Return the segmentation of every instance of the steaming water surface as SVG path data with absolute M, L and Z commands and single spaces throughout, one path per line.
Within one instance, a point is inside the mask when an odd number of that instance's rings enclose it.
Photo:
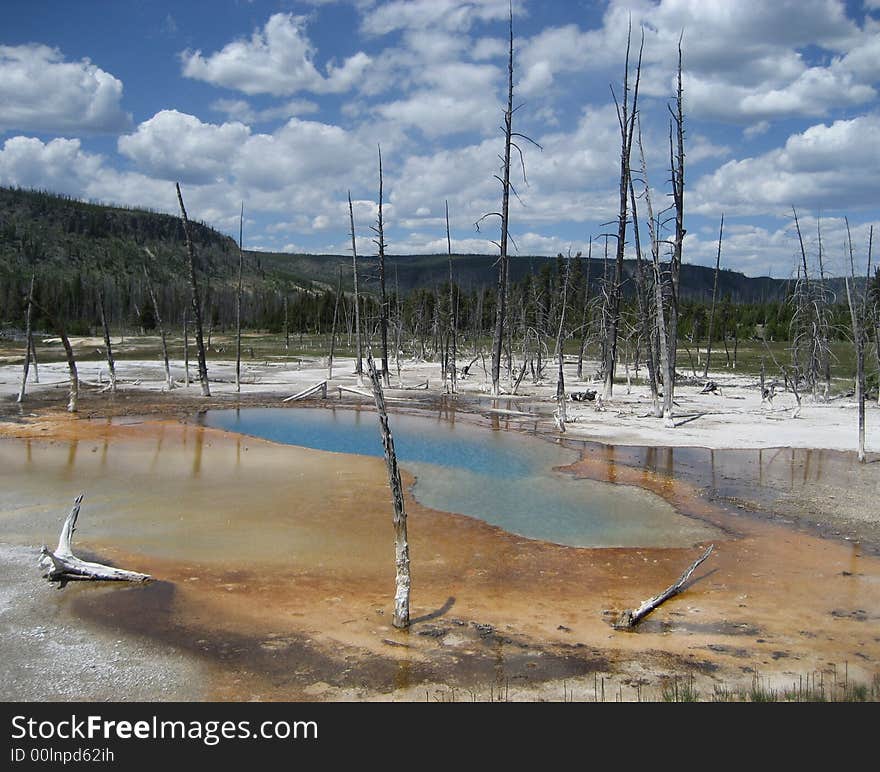
M 412 495 L 426 507 L 478 518 L 520 536 L 573 546 L 686 546 L 718 535 L 717 529 L 682 515 L 656 494 L 634 487 L 577 479 L 553 469 L 577 462 L 580 453 L 547 441 L 446 420 L 395 414 L 389 418 L 400 465 L 417 476 Z M 288 444 L 341 453 L 383 456 L 377 418 L 372 411 L 302 408 L 255 408 L 223 411 L 208 411 L 201 417 L 205 425 Z

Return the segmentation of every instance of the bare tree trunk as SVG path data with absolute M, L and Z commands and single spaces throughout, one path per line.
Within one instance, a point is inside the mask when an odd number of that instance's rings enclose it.
M 23 365 L 23 369 L 22 380 L 17 402 L 22 403 L 25 397 L 27 380 L 29 372 L 29 367 L 33 343 L 31 326 L 32 322 L 32 299 L 34 291 L 35 275 L 32 273 L 26 309 L 26 323 L 25 336 L 26 350 Z
M 650 317 L 650 303 L 644 270 L 635 193 L 630 175 L 630 192 L 634 238 L 636 255 L 636 292 L 639 315 L 639 324 L 645 341 L 646 357 L 650 394 L 651 392 L 654 415 L 659 418 L 662 414 L 659 403 L 657 374 L 657 363 L 652 343 L 654 326 Z M 636 368 L 638 368 L 638 352 L 636 358 Z
M 30 294 L 28 302 L 39 309 L 43 313 L 50 323 L 57 331 L 62 343 L 65 352 L 69 373 L 69 398 L 67 411 L 71 413 L 77 412 L 78 394 L 78 386 L 79 384 L 77 366 L 72 348 L 64 326 L 60 320 L 55 318 L 53 314 L 40 304 Z
M 236 298 L 236 366 L 235 377 L 236 391 L 240 393 L 241 387 L 241 317 L 242 295 L 243 271 L 243 201 L 241 205 L 240 218 L 239 255 L 238 276 L 238 280 Z
M 720 261 L 723 233 L 724 216 L 722 212 L 719 234 L 718 245 L 716 260 L 716 265 L 714 275 L 712 301 L 708 329 L 707 349 L 703 377 L 707 379 L 710 364 L 712 345 L 712 340 L 714 329 L 714 321 L 720 266 Z
M 396 366 L 399 385 L 401 382 L 401 348 L 403 329 L 403 321 L 402 306 L 400 294 L 398 270 L 395 263 L 395 290 L 396 312 L 396 326 L 395 349 Z
M 38 363 L 35 342 L 33 335 L 33 330 L 31 330 L 29 338 L 29 349 L 34 372 L 34 383 L 39 385 L 39 376 Z
M 184 352 L 184 368 L 185 386 L 189 387 L 190 383 L 189 364 L 189 349 L 188 328 L 187 309 L 184 307 L 183 318 L 183 330 Z
M 499 275 L 497 295 L 495 328 L 494 332 L 491 369 L 492 387 L 492 396 L 500 395 L 500 373 L 506 312 L 509 261 L 508 252 L 509 221 L 510 177 L 512 138 L 513 92 L 513 20 L 511 11 L 509 29 L 508 83 L 507 108 L 504 113 L 505 146 L 502 171 L 502 188 L 501 229 L 499 247 Z
M 556 353 L 558 364 L 558 371 L 556 392 L 557 408 L 557 425 L 561 432 L 565 433 L 565 424 L 567 419 L 564 374 L 564 356 L 563 345 L 564 325 L 567 302 L 567 295 L 570 270 L 570 254 L 566 263 L 565 274 L 563 279 L 562 302 L 556 344 Z
M 111 341 L 109 328 L 105 310 L 103 287 L 99 283 L 97 295 L 98 302 L 103 334 L 106 350 L 106 354 L 109 372 L 111 393 L 116 393 L 116 380 L 115 363 L 113 358 Z
M 383 213 L 383 179 L 381 149 L 379 146 L 378 156 L 379 168 L 379 187 L 378 218 L 376 232 L 378 236 L 378 269 L 380 289 L 380 321 L 382 374 L 384 383 L 386 387 L 390 385 L 390 375 L 388 361 L 388 305 L 386 291 L 384 230 Z
M 451 379 L 451 393 L 455 394 L 457 389 L 457 323 L 456 302 L 454 288 L 454 284 L 452 254 L 448 199 L 445 203 L 446 219 L 446 229 L 449 265 L 449 292 L 450 314 L 450 339 L 451 349 L 449 370 Z
M 206 354 L 203 335 L 202 320 L 202 311 L 199 296 L 195 265 L 195 250 L 190 231 L 190 226 L 179 185 L 176 182 L 176 188 L 185 235 L 188 259 L 191 296 L 191 303 L 193 311 L 198 359 L 198 368 L 202 394 L 205 398 L 210 396 L 210 392 L 206 360 Z
M 289 351 L 289 298 L 285 289 L 285 293 L 283 297 L 284 323 L 285 345 L 285 351 Z
M 866 462 L 865 445 L 865 421 L 866 417 L 865 406 L 865 351 L 867 339 L 867 310 L 872 256 L 873 226 L 869 228 L 869 239 L 865 288 L 860 308 L 853 296 L 856 288 L 849 283 L 855 284 L 855 270 L 853 248 L 848 219 L 845 217 L 851 272 L 851 276 L 845 278 L 847 297 L 851 318 L 854 345 L 856 352 L 856 370 L 855 389 L 858 408 L 858 460 L 861 464 Z
M 667 346 L 668 388 L 664 387 L 664 417 L 667 428 L 674 428 L 674 422 L 672 418 L 678 335 L 678 314 L 679 282 L 683 251 L 683 243 L 686 233 L 684 226 L 684 179 L 685 169 L 681 39 L 678 49 L 676 108 L 673 114 L 675 141 L 675 151 L 673 150 L 672 127 L 670 127 L 670 154 L 675 214 L 675 229 L 670 267 L 670 283 L 669 322 L 667 328 Z
M 356 364 L 355 371 L 358 377 L 359 384 L 363 384 L 362 344 L 361 337 L 357 261 L 357 255 L 355 229 L 353 214 L 353 209 L 350 191 L 348 192 L 348 199 L 350 216 L 353 268 L 354 298 L 354 308 L 355 312 L 354 319 L 356 347 Z
M 155 319 L 160 332 L 161 343 L 166 377 L 166 381 L 169 391 L 175 387 L 170 368 L 167 346 L 167 342 L 166 335 L 152 281 L 147 265 L 144 263 L 143 267 L 149 295 L 153 306 Z M 155 258 L 151 251 L 146 248 L 144 249 L 153 260 Z
M 394 627 L 404 629 L 408 627 L 410 622 L 409 605 L 411 584 L 409 550 L 407 535 L 407 522 L 402 485 L 395 452 L 393 438 L 389 425 L 381 382 L 374 365 L 371 353 L 368 350 L 367 357 L 368 370 L 379 419 L 382 441 L 388 472 L 394 510 L 396 585 L 392 623 Z
M 333 361 L 336 337 L 336 329 L 340 296 L 342 289 L 342 268 L 340 264 L 338 272 L 338 282 L 334 307 L 334 311 L 331 335 L 330 348 L 328 362 L 328 380 L 332 380 L 333 365 Z
M 821 220 L 817 217 L 818 258 L 820 277 L 820 283 L 822 290 L 822 312 L 823 322 L 821 332 L 821 343 L 822 359 L 821 366 L 824 383 L 824 397 L 825 401 L 829 400 L 831 387 L 831 356 L 829 340 L 828 304 L 827 300 L 824 268 L 822 239 L 821 234 Z M 878 357 L 880 357 L 880 349 L 878 349 Z
M 654 278 L 654 301 L 657 337 L 659 349 L 659 360 L 660 372 L 663 385 L 663 417 L 665 426 L 669 428 L 674 426 L 672 415 L 672 394 L 674 390 L 674 360 L 670 368 L 669 336 L 667 328 L 664 289 L 668 283 L 664 279 L 660 263 L 660 255 L 659 226 L 655 219 L 647 174 L 647 169 L 641 135 L 640 126 L 638 139 L 640 150 L 642 175 L 648 218 Z
M 583 380 L 583 367 L 584 355 L 588 338 L 589 324 L 590 282 L 591 275 L 592 253 L 592 234 L 589 240 L 587 262 L 587 269 L 585 275 L 584 301 L 583 308 L 581 334 L 577 370 L 577 376 L 578 380 Z
M 628 209 L 630 178 L 630 161 L 638 97 L 642 51 L 644 43 L 644 32 L 642 38 L 631 107 L 629 103 L 629 63 L 631 32 L 630 26 L 627 38 L 622 100 L 619 104 L 613 90 L 621 137 L 618 231 L 614 282 L 611 288 L 607 334 L 608 338 L 605 350 L 606 354 L 604 369 L 604 398 L 609 400 L 612 396 L 617 353 L 617 343 L 621 303 Z

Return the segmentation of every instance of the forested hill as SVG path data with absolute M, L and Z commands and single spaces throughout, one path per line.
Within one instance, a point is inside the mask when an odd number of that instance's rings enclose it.
M 272 253 L 250 253 L 254 259 L 259 258 L 264 269 L 275 275 L 285 275 L 292 280 L 332 287 L 336 286 L 339 268 L 343 273 L 343 285 L 350 290 L 352 267 L 352 256 Z M 449 273 L 448 254 L 431 255 L 387 255 L 386 282 L 390 292 L 398 285 L 402 294 L 417 288 L 433 289 L 448 282 Z M 790 288 L 790 281 L 766 277 L 750 278 L 740 273 L 722 269 L 719 275 L 719 297 L 728 297 L 733 303 L 774 301 L 783 298 Z M 464 290 L 470 291 L 493 287 L 497 284 L 496 255 L 453 254 L 454 281 Z M 711 299 L 715 269 L 684 264 L 681 276 L 681 291 L 683 299 L 704 300 Z M 537 276 L 556 267 L 558 258 L 542 256 L 512 256 L 510 262 L 510 280 L 514 283 L 522 281 L 529 274 Z M 375 256 L 359 257 L 359 268 L 363 267 L 363 277 L 368 290 L 375 288 Z M 590 269 L 590 285 L 595 292 L 602 278 L 605 267 L 602 259 L 592 258 Z M 625 261 L 625 275 L 634 278 L 636 261 Z M 631 295 L 634 285 L 632 281 L 625 284 L 625 295 Z M 608 264 L 609 277 L 613 269 L 613 257 Z M 586 273 L 586 259 L 581 268 Z
M 21 317 L 26 284 L 34 272 L 41 302 L 57 309 L 65 319 L 93 319 L 97 283 L 101 283 L 112 316 L 142 314 L 145 303 L 143 265 L 146 260 L 159 290 L 161 307 L 180 313 L 188 296 L 184 235 L 180 218 L 167 214 L 88 203 L 42 191 L 0 188 L 0 322 L 11 323 Z M 322 292 L 336 287 L 340 269 L 344 290 L 352 287 L 351 256 L 265 253 L 245 251 L 246 312 L 253 321 L 278 314 L 282 296 L 304 290 Z M 238 265 L 238 250 L 235 240 L 193 220 L 193 234 L 207 305 L 223 311 L 222 324 L 230 312 Z M 386 282 L 390 293 L 398 286 L 402 296 L 419 287 L 431 291 L 448 281 L 447 255 L 389 255 Z M 719 278 L 719 296 L 735 303 L 767 302 L 784 297 L 791 283 L 780 279 L 750 278 L 732 271 L 722 271 Z M 497 272 L 494 255 L 454 255 L 455 282 L 467 293 L 495 287 Z M 681 297 L 701 301 L 712 297 L 713 269 L 684 264 L 681 277 Z M 557 257 L 514 256 L 511 260 L 511 282 L 518 282 L 531 273 L 537 277 L 556 269 Z M 376 255 L 365 255 L 359 261 L 360 286 L 368 292 L 376 292 Z M 589 268 L 593 289 L 603 275 L 603 260 L 594 258 Z M 628 262 L 625 270 L 631 277 L 635 266 Z M 148 258 L 144 247 L 148 247 L 156 259 Z M 631 293 L 632 281 L 624 289 Z

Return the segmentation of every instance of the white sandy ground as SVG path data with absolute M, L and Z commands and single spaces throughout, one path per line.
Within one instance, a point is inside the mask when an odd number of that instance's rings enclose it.
M 757 377 L 711 370 L 708 377 L 720 386 L 720 394 L 700 394 L 701 384 L 680 383 L 675 386 L 675 430 L 665 429 L 662 419 L 654 418 L 649 390 L 641 385 L 616 384 L 612 400 L 606 400 L 599 411 L 593 402 L 567 402 L 567 437 L 617 444 L 703 447 L 716 449 L 789 447 L 854 451 L 857 447 L 857 405 L 853 397 L 834 397 L 827 402 L 803 394 L 800 412 L 795 418 L 797 404 L 794 395 L 778 386 L 772 405 L 762 401 Z M 242 362 L 242 395 L 282 399 L 327 379 L 326 358 L 291 359 Z M 389 407 L 444 392 L 439 363 L 404 360 L 400 379 L 392 361 Z M 556 379 L 552 376 L 536 384 L 524 378 L 516 395 L 504 393 L 495 406 L 488 400 L 482 410 L 528 411 L 550 419 L 555 406 Z M 163 364 L 157 360 L 123 360 L 116 363 L 120 391 L 166 392 Z M 68 377 L 66 363 L 47 363 L 39 366 L 40 384 L 28 383 L 28 393 L 56 394 L 59 409 L 66 405 Z M 235 398 L 234 361 L 208 360 L 211 396 Z M 109 380 L 105 362 L 87 362 L 78 364 L 83 393 L 96 391 Z M 471 375 L 458 382 L 461 396 L 489 398 L 489 385 L 479 361 L 471 367 Z M 329 398 L 338 398 L 336 387 L 358 388 L 352 359 L 335 360 Z M 880 453 L 880 408 L 875 400 L 867 402 L 866 451 Z M 21 365 L 0 365 L 0 398 L 15 396 L 20 388 Z M 566 393 L 601 388 L 601 384 L 576 380 L 574 363 L 566 363 Z M 190 361 L 191 382 L 184 392 L 193 397 L 199 393 L 194 362 Z M 177 383 L 184 384 L 183 361 L 175 360 L 170 364 Z M 428 381 L 429 390 L 413 388 Z M 366 377 L 362 390 L 370 392 Z M 461 359 L 460 369 L 469 361 Z
M 131 701 L 198 699 L 202 668 L 196 660 L 171 647 L 125 636 L 118 636 L 107 630 L 85 628 L 81 620 L 67 611 L 68 594 L 38 579 L 36 567 L 38 549 L 0 543 L 0 644 L 2 648 L 2 665 L 0 669 L 0 699 L 19 699 L 26 694 L 28 701 L 79 701 L 96 702 L 120 699 L 120 695 Z

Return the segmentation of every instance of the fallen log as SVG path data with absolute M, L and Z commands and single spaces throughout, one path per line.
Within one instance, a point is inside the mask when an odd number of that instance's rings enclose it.
M 46 572 L 44 576 L 49 582 L 58 581 L 62 587 L 70 580 L 98 580 L 144 582 L 150 581 L 152 577 L 148 575 L 82 560 L 72 553 L 72 539 L 79 513 L 83 494 L 75 498 L 73 506 L 62 527 L 57 548 L 54 553 L 45 545 L 41 546 L 39 564 Z
M 709 546 L 703 554 L 687 568 L 677 581 L 663 592 L 645 601 L 636 609 L 624 611 L 614 626 L 615 629 L 632 629 L 646 616 L 670 598 L 680 593 L 684 588 L 685 584 L 698 566 L 708 558 L 714 548 L 714 544 Z
M 369 398 L 373 398 L 373 395 L 365 391 L 353 388 L 341 386 L 337 386 L 338 391 L 340 400 L 343 392 L 350 393 L 361 396 Z
M 327 381 L 325 380 L 317 384 L 302 391 L 283 399 L 282 402 L 288 402 L 302 399 L 315 394 L 320 391 L 322 398 L 327 399 Z

